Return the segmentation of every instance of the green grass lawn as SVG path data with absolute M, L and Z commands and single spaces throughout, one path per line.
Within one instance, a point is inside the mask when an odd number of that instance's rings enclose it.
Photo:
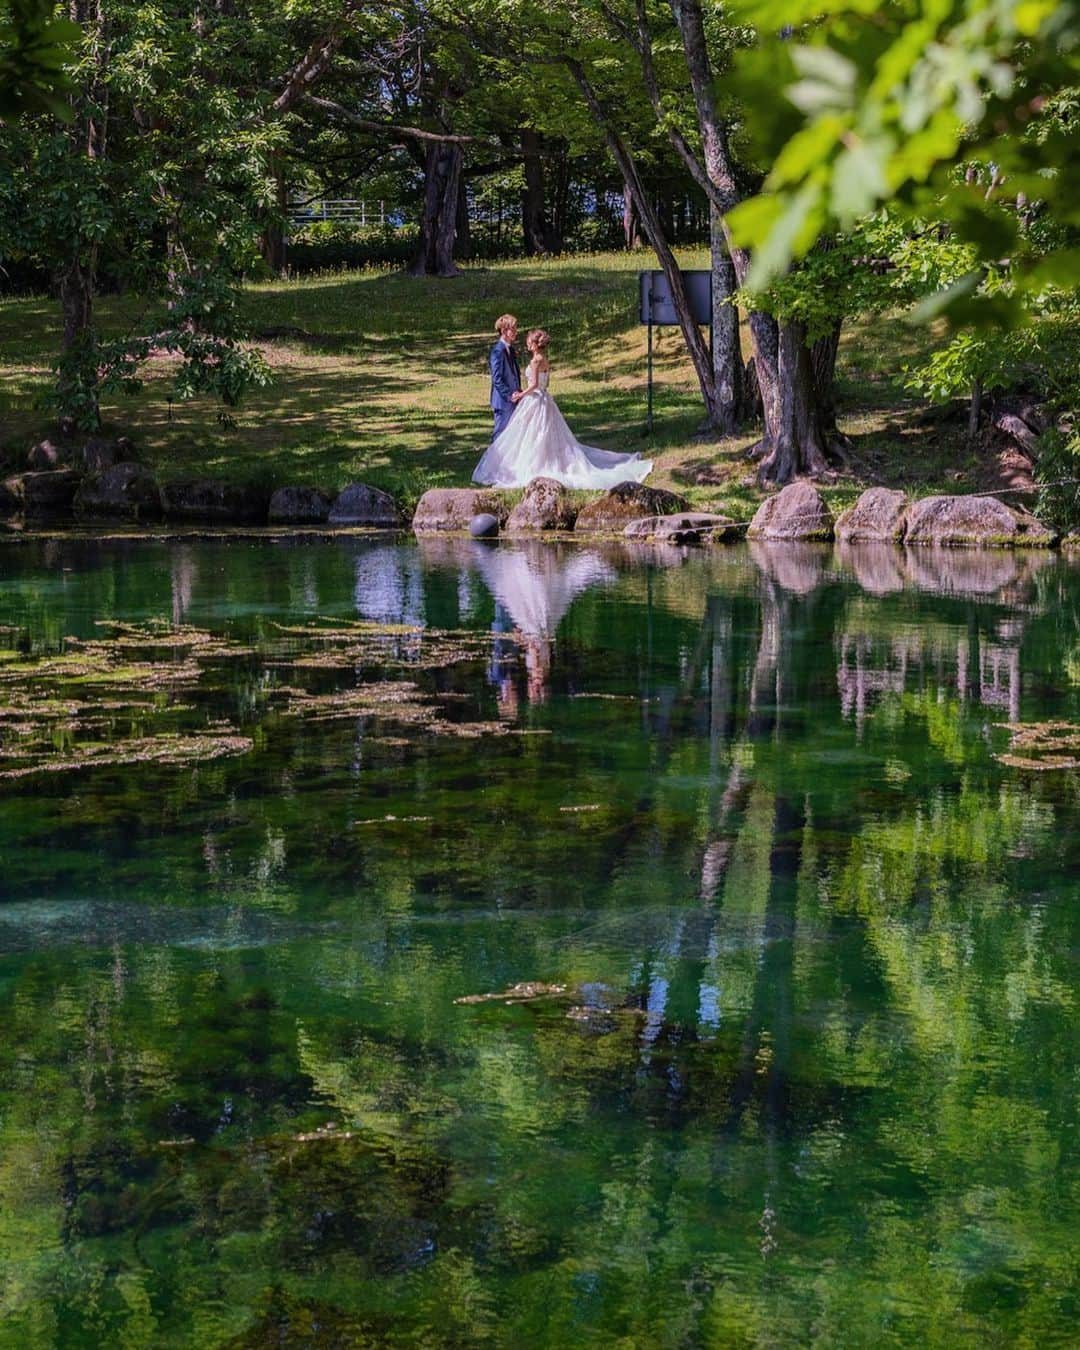
M 552 336 L 553 393 L 580 439 L 617 451 L 642 451 L 658 461 L 650 482 L 682 491 L 695 502 L 747 516 L 760 495 L 743 452 L 755 436 L 718 441 L 696 437 L 702 409 L 693 373 L 676 330 L 658 330 L 655 364 L 654 434 L 646 437 L 646 335 L 637 322 L 637 271 L 651 263 L 650 255 L 604 255 L 468 267 L 458 280 L 416 279 L 395 271 L 336 274 L 248 286 L 244 294 L 245 322 L 273 368 L 274 383 L 236 412 L 236 427 L 222 426 L 219 406 L 207 400 L 180 403 L 170 400 L 169 360 L 151 361 L 142 393 L 105 404 L 107 430 L 128 432 L 162 479 L 193 477 L 318 484 L 331 491 L 357 479 L 386 487 L 410 503 L 428 486 L 465 486 L 489 434 L 487 357 L 497 314 L 516 312 L 524 328 L 542 324 Z M 922 419 L 919 406 L 902 390 L 902 367 L 921 358 L 934 336 L 893 316 L 850 327 L 838 362 L 842 426 L 855 441 L 855 476 L 839 480 L 828 490 L 840 502 L 873 482 L 952 490 L 972 466 L 960 422 Z M 58 303 L 35 297 L 0 301 L 0 444 L 10 465 L 21 466 L 25 450 L 49 429 L 49 415 L 38 408 L 59 341 Z M 124 298 L 104 298 L 98 305 L 99 326 L 110 333 L 142 332 L 152 325 L 143 305 Z M 686 253 L 683 266 L 707 267 L 705 253 Z

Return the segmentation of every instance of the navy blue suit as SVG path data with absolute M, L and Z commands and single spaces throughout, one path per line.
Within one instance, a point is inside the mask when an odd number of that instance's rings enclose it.
M 512 348 L 500 339 L 491 350 L 489 361 L 491 377 L 491 397 L 490 402 L 494 415 L 493 441 L 507 425 L 516 406 L 511 397 L 513 393 L 520 390 L 520 373 L 517 358 Z

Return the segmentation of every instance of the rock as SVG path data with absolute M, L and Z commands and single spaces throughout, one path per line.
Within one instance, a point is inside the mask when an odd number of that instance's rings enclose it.
M 46 471 L 64 466 L 69 462 L 73 448 L 63 442 L 46 438 L 32 447 L 26 456 L 29 469 L 36 471 Z
M 728 517 L 714 513 L 694 511 L 685 511 L 664 515 L 643 517 L 632 521 L 624 528 L 623 535 L 628 538 L 640 539 L 651 538 L 662 542 L 679 543 L 700 543 L 704 538 L 722 539 L 739 537 L 742 533 L 742 528 Z
M 992 496 L 936 496 L 922 499 L 909 506 L 906 513 L 907 526 L 905 540 L 906 544 L 929 544 L 945 546 L 997 546 L 1002 547 L 1021 546 L 1050 547 L 1057 536 L 1028 512 L 1007 505 Z
M 903 492 L 882 487 L 874 487 L 863 492 L 856 502 L 841 514 L 836 523 L 835 530 L 837 539 L 844 542 L 897 542 L 903 539 L 906 528 L 905 513 L 908 500 Z
M 318 488 L 299 486 L 286 486 L 276 490 L 271 496 L 268 509 L 269 523 L 308 524 L 321 524 L 328 520 L 332 504 L 330 498 Z
M 119 462 L 132 462 L 132 444 L 124 437 L 115 441 L 102 438 L 90 438 L 77 452 L 76 457 L 87 471 L 96 472 L 110 467 Z
M 161 493 L 155 478 L 144 466 L 124 461 L 84 478 L 75 496 L 74 509 L 76 517 L 82 520 L 100 519 L 137 521 L 156 520 L 161 517 Z
M 499 532 L 499 522 L 497 517 L 489 513 L 482 513 L 472 518 L 468 525 L 469 534 L 474 538 L 492 538 L 497 536 Z
M 509 517 L 507 508 L 493 491 L 485 489 L 430 489 L 420 498 L 411 526 L 415 532 L 453 530 L 466 531 L 473 517 L 485 513 L 494 515 L 501 524 Z
M 577 532 L 595 532 L 622 533 L 629 522 L 643 518 L 660 516 L 690 510 L 690 503 L 676 494 L 635 482 L 625 482 L 614 487 L 601 497 L 589 502 L 578 514 L 575 528 Z
M 1038 434 L 1019 416 L 1010 412 L 1003 412 L 996 415 L 993 421 L 993 426 L 1023 449 L 1030 456 L 1036 454 L 1038 446 Z
M 38 518 L 69 515 L 81 480 L 80 473 L 70 469 L 54 469 L 14 475 L 4 480 L 0 487 L 0 514 L 9 516 L 16 515 Z
M 553 478 L 537 477 L 528 484 L 522 497 L 512 510 L 506 524 L 506 532 L 511 533 L 544 530 L 572 530 L 577 516 L 577 509 L 567 489 Z
M 401 514 L 395 501 L 389 494 L 361 483 L 355 483 L 347 486 L 337 498 L 330 510 L 329 519 L 332 524 L 376 527 L 381 528 L 398 528 L 401 524 Z
M 163 513 L 167 519 L 179 521 L 228 524 L 239 523 L 260 523 L 266 520 L 269 493 L 255 484 L 236 484 L 212 480 L 194 480 L 164 484 L 160 490 Z
M 757 511 L 747 532 L 747 538 L 767 540 L 829 540 L 833 538 L 834 523 L 832 514 L 817 488 L 807 480 L 797 480 L 763 502 Z

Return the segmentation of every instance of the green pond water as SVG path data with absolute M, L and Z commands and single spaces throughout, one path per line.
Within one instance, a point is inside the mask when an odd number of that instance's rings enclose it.
M 0 1346 L 1065 1346 L 1077 1338 L 1077 957 L 1080 911 L 1080 566 L 1055 556 L 748 547 L 694 550 L 353 537 L 331 539 L 30 539 L 0 541 Z M 551 986 L 519 1001 L 457 1002 L 525 982 Z

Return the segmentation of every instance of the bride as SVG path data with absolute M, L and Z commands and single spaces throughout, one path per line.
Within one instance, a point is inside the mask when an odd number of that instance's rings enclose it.
M 606 489 L 627 481 L 643 481 L 652 470 L 652 461 L 642 460 L 638 454 L 619 454 L 581 444 L 574 436 L 548 390 L 550 367 L 547 355 L 549 336 L 542 328 L 527 333 L 526 344 L 532 358 L 526 370 L 526 383 L 509 423 L 487 449 L 471 476 L 476 483 L 502 488 L 521 487 L 537 477 L 549 477 L 572 489 Z

